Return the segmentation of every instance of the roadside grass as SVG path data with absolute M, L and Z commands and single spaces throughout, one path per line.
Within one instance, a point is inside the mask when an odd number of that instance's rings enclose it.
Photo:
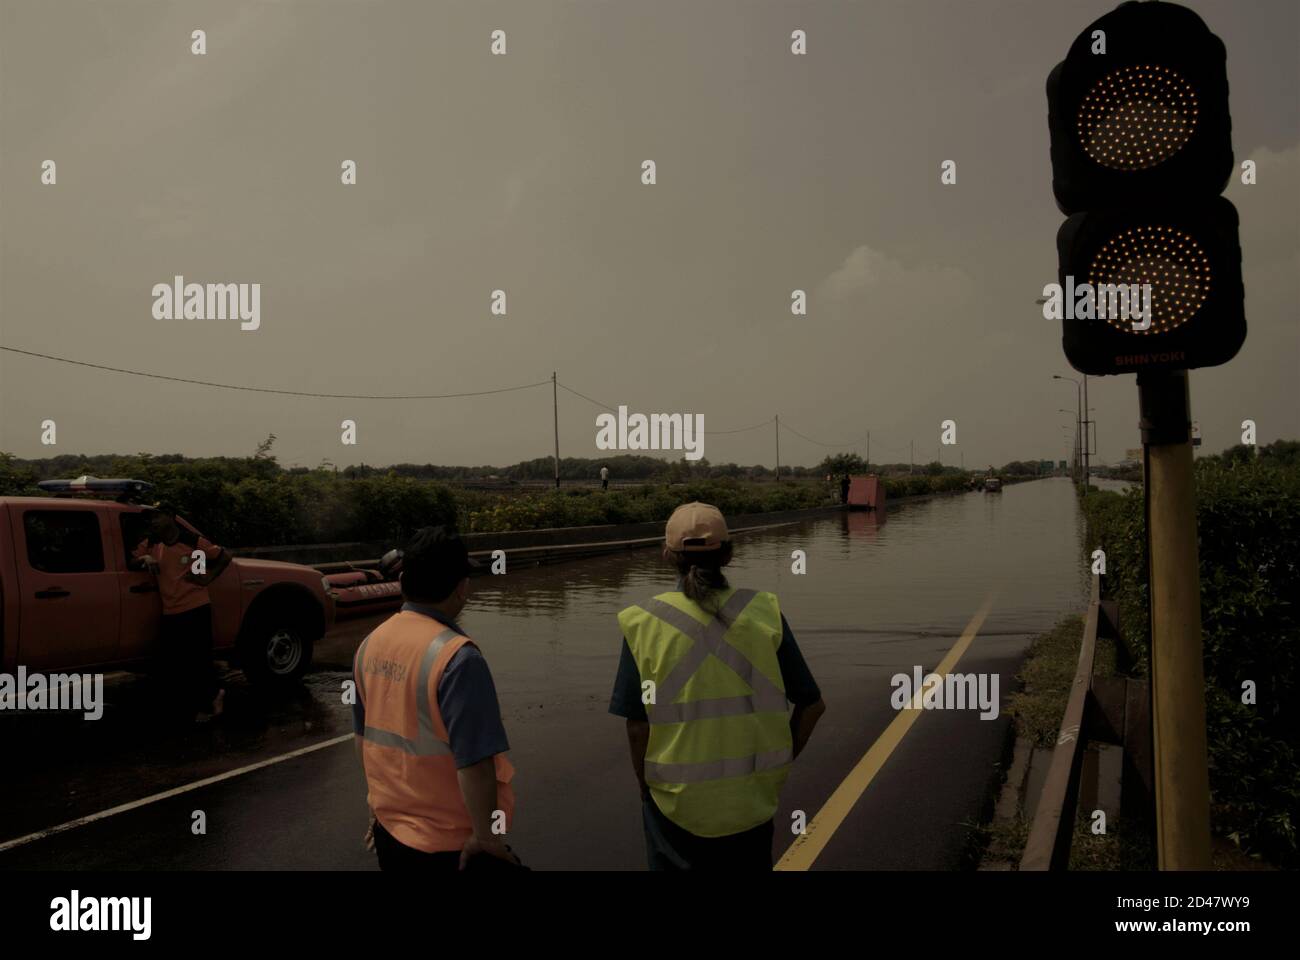
M 1065 618 L 1032 642 L 1017 678 L 1022 687 L 1010 696 L 1008 709 L 1016 735 L 1036 747 L 1051 749 L 1056 743 L 1077 668 L 1084 627 L 1084 617 L 1076 615 Z M 1069 868 L 1073 870 L 1102 870 L 1147 869 L 1140 862 L 1144 845 L 1139 837 L 1131 845 L 1122 830 L 1098 836 L 1092 833 L 1090 820 L 1081 816 L 1076 821 Z M 1010 818 L 996 818 L 984 824 L 970 825 L 972 844 L 982 849 L 981 861 L 985 867 L 1018 868 L 1032 824 L 1022 813 Z M 1116 672 L 1117 654 L 1115 642 L 1099 637 L 1094 658 L 1094 678 L 1110 677 Z M 1133 857 L 1125 852 L 1129 845 L 1136 851 Z
M 1081 816 L 1076 818 L 1070 853 L 1069 870 L 1084 872 L 1147 872 L 1155 869 L 1156 859 L 1154 839 L 1149 830 L 1121 819 L 1113 831 L 1103 835 L 1093 834 L 1089 819 Z M 1028 838 L 1031 822 L 1021 815 L 1009 820 L 998 820 L 972 828 L 973 841 L 982 846 L 984 864 L 1009 864 L 1013 870 L 1018 866 Z M 1280 868 L 1257 855 L 1246 854 L 1225 838 L 1215 837 L 1212 844 L 1212 869 L 1216 871 L 1275 871 Z
M 1077 667 L 1084 626 L 1083 616 L 1071 616 L 1061 621 L 1051 630 L 1033 640 L 1018 678 L 1024 687 L 1011 695 L 1008 711 L 1013 718 L 1018 736 L 1029 738 L 1036 747 L 1051 747 L 1055 745 Z M 1094 662 L 1094 678 L 1110 677 L 1115 673 L 1117 651 L 1113 641 L 1099 637 Z
M 968 822 L 963 824 L 969 831 L 969 844 L 974 852 L 971 862 L 986 867 L 996 865 L 1001 869 L 1016 869 L 1020 860 L 1029 835 L 1030 821 L 1019 815 L 1009 819 L 994 819 L 987 823 L 977 824 Z
M 1070 852 L 1069 871 L 1148 871 L 1154 862 L 1150 839 L 1143 831 L 1128 831 L 1122 821 L 1114 832 L 1101 835 L 1092 833 L 1090 820 L 1085 817 L 1077 817 Z M 980 825 L 967 825 L 972 834 L 971 842 L 981 850 L 981 856 L 975 859 L 987 867 L 997 865 L 1002 869 L 1017 870 L 1029 836 L 1032 821 L 1019 814 L 1013 818 L 999 819 Z
M 1123 819 L 1114 825 L 1114 829 L 1100 835 L 1092 833 L 1091 822 L 1086 816 L 1077 816 L 1075 822 L 1070 851 L 1069 867 L 1070 871 L 1098 871 L 1109 872 L 1131 870 L 1149 870 L 1154 860 L 1150 859 L 1150 844 L 1144 833 L 1127 830 Z

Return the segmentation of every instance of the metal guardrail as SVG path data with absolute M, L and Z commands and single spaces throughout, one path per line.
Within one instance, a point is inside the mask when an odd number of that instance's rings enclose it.
M 488 533 L 464 533 L 463 537 L 471 554 L 490 554 L 493 549 L 503 549 L 513 553 L 528 548 L 570 548 L 582 544 L 594 546 L 624 541 L 663 539 L 664 520 L 643 523 L 609 524 L 562 528 L 549 528 Z M 232 555 L 243 558 L 281 560 L 318 567 L 329 566 L 335 569 L 346 569 L 348 562 L 372 563 L 391 547 L 401 545 L 396 542 L 354 542 L 341 543 L 230 547 Z M 732 516 L 727 519 L 733 529 L 761 526 L 836 514 L 843 510 L 842 505 L 826 505 L 817 507 Z
M 545 544 L 537 546 L 510 548 L 509 555 L 515 565 L 532 566 L 563 560 L 579 559 L 627 550 L 661 546 L 663 542 L 663 534 L 656 532 L 656 536 L 565 544 Z M 356 560 L 310 564 L 316 569 L 326 574 L 379 566 L 379 559 Z M 784 519 L 769 523 L 732 527 L 729 533 L 737 535 L 759 532 L 800 523 L 801 519 Z M 483 565 L 476 574 L 487 575 L 494 551 L 486 549 L 469 550 L 469 555 Z
M 1019 869 L 1023 871 L 1068 870 L 1084 755 L 1089 742 L 1119 744 L 1124 752 L 1122 795 L 1124 816 L 1146 817 L 1153 811 L 1153 785 L 1149 690 L 1145 682 L 1123 677 L 1093 679 L 1098 637 L 1120 640 L 1117 604 L 1101 598 L 1101 578 L 1094 574 L 1078 662 L 1065 711 Z

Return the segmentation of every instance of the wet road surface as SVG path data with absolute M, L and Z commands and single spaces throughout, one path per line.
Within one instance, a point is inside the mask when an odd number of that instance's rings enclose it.
M 199 729 L 161 721 L 149 677 L 110 676 L 101 721 L 27 716 L 0 719 L 0 743 L 12 772 L 0 801 L 0 869 L 375 869 L 374 858 L 359 844 L 366 817 L 363 781 L 350 739 L 350 715 L 340 696 L 353 652 L 377 618 L 340 624 L 317 648 L 313 670 L 298 690 L 269 698 L 229 671 L 226 717 Z M 1054 479 L 1010 486 L 1001 495 L 975 493 L 897 505 L 884 519 L 858 512 L 779 528 L 738 538 L 731 583 L 775 591 L 830 709 L 794 766 L 777 817 L 776 858 L 791 844 L 792 811 L 811 819 L 895 718 L 890 677 L 938 665 L 984 605 L 989 611 L 954 671 L 996 674 L 1004 703 L 1029 640 L 1084 604 L 1086 577 L 1080 550 L 1081 523 L 1069 480 Z M 537 869 L 644 869 L 638 797 L 621 720 L 606 712 L 621 643 L 614 614 L 629 604 L 671 587 L 672 576 L 652 549 L 478 579 L 462 625 L 479 642 L 493 669 L 512 747 L 519 801 L 511 843 Z M 813 869 L 952 869 L 964 866 L 969 833 L 1000 774 L 1009 718 L 979 720 L 978 711 L 922 710 L 815 859 Z M 183 791 L 35 840 L 24 837 L 173 790 Z M 792 574 L 791 552 L 807 554 L 807 574 Z M 206 835 L 191 830 L 195 810 L 206 816 Z

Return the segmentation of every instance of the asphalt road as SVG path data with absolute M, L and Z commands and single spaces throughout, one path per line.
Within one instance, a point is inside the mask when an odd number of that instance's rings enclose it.
M 75 788 L 94 776 L 86 770 L 68 787 L 62 819 L 48 806 L 27 808 L 28 833 L 118 806 L 260 762 L 269 765 L 0 852 L 0 869 L 375 869 L 374 858 L 359 843 L 366 819 L 365 789 L 351 739 L 282 760 L 277 758 L 331 741 L 348 732 L 345 708 L 324 712 L 319 701 L 345 674 L 325 671 L 309 678 L 316 695 L 280 701 L 259 721 L 253 715 L 268 708 L 231 674 L 231 717 L 212 727 L 179 732 L 156 741 L 146 757 L 122 756 L 99 771 L 101 789 Z M 602 700 L 516 706 L 507 717 L 520 799 L 511 843 L 537 869 L 641 869 L 645 864 L 639 805 L 621 721 L 609 715 Z M 965 865 L 969 823 L 977 820 L 998 776 L 1008 724 L 1005 715 L 988 722 L 968 711 L 923 711 L 815 862 L 816 869 L 958 869 Z M 902 657 L 872 667 L 876 683 L 846 669 L 822 669 L 821 685 L 830 709 L 794 768 L 784 792 L 774 857 L 790 845 L 793 810 L 812 817 L 897 714 L 883 695 L 890 674 L 909 670 L 919 648 L 933 667 L 958 638 L 950 635 L 889 638 Z M 979 636 L 959 669 L 1013 675 L 1028 638 L 1020 634 Z M 142 681 L 124 679 L 110 690 L 113 701 L 149 700 Z M 121 727 L 142 720 L 119 707 L 109 715 Z M 361 637 L 375 621 L 349 624 L 340 634 Z M 204 814 L 206 833 L 194 832 L 196 810 Z M 54 793 L 55 769 L 43 785 Z

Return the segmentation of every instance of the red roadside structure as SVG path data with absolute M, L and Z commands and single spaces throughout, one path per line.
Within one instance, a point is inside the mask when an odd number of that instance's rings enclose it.
M 873 510 L 880 511 L 884 509 L 886 496 L 885 489 L 881 478 L 876 475 L 851 475 L 848 497 L 848 506 L 850 510 Z

